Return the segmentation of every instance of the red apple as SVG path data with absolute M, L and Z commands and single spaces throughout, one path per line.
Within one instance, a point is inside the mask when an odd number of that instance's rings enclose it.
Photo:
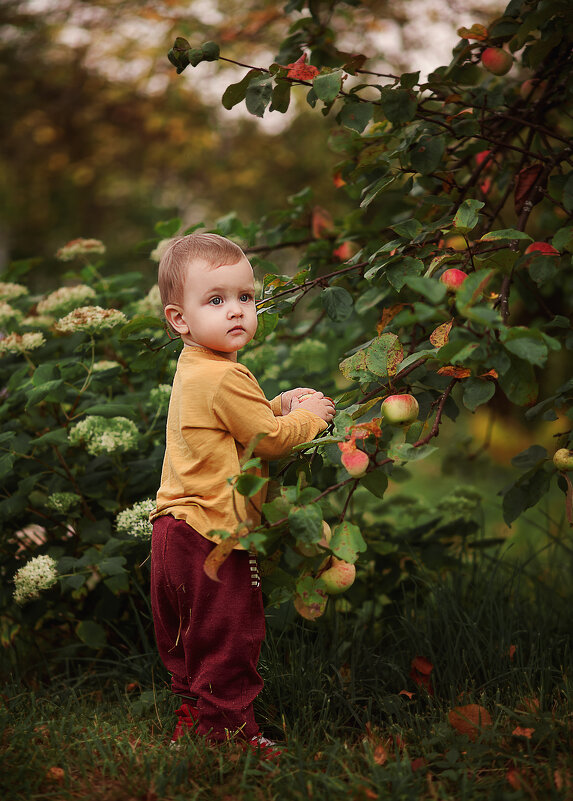
M 315 620 L 323 614 L 325 610 L 328 598 L 326 594 L 321 590 L 317 590 L 317 593 L 322 596 L 320 602 L 315 602 L 307 603 L 300 595 L 296 595 L 293 602 L 296 610 L 302 617 L 308 620 Z
M 392 425 L 408 425 L 418 418 L 419 406 L 415 397 L 409 394 L 403 394 L 401 395 L 391 395 L 384 400 L 381 406 L 381 412 L 383 417 L 386 422 Z
M 556 451 L 553 457 L 553 462 L 556 468 L 562 472 L 565 472 L 573 470 L 573 450 L 562 448 Z
M 333 556 L 328 561 L 329 566 L 318 576 L 324 583 L 326 591 L 329 595 L 333 595 L 342 593 L 352 585 L 356 576 L 356 570 L 355 565 Z
M 441 275 L 439 279 L 447 288 L 450 291 L 457 291 L 468 275 L 461 270 L 455 268 L 451 268 L 444 271 Z
M 525 100 L 529 99 L 535 102 L 540 99 L 546 86 L 547 82 L 536 79 L 528 79 L 521 84 L 520 91 L 520 96 Z
M 509 72 L 513 64 L 513 60 L 512 55 L 500 48 L 488 47 L 482 52 L 481 61 L 484 67 L 490 72 L 495 75 L 501 76 Z
M 355 448 L 346 450 L 343 453 L 341 459 L 343 465 L 351 476 L 355 478 L 360 478 L 366 473 L 369 462 L 368 454 Z
M 537 252 L 543 255 L 554 256 L 560 256 L 560 252 L 547 242 L 537 241 L 532 243 L 526 248 L 525 255 Z

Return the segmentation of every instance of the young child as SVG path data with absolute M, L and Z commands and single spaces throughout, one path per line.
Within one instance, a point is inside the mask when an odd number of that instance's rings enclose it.
M 286 455 L 294 445 L 311 440 L 331 422 L 335 412 L 333 401 L 308 388 L 293 389 L 268 402 L 251 371 L 237 362 L 237 352 L 253 338 L 257 325 L 252 267 L 239 246 L 215 234 L 193 234 L 172 240 L 161 260 L 158 280 L 165 316 L 171 328 L 181 336 L 184 344 L 174 378 L 166 429 L 166 449 L 156 509 L 152 514 L 151 602 L 159 653 L 172 678 L 172 690 L 186 701 L 177 711 L 179 719 L 172 738 L 176 740 L 189 725 L 214 742 L 236 735 L 263 746 L 273 745 L 260 734 L 252 704 L 264 684 L 256 668 L 266 628 L 256 556 L 238 545 L 218 570 L 219 583 L 206 576 L 202 566 L 219 539 L 217 530 L 235 531 L 242 521 L 252 528 L 259 524 L 264 491 L 249 499 L 234 492 L 226 479 L 240 472 L 240 460 L 248 443 L 258 434 L 265 433 L 253 454 L 266 460 Z M 265 460 L 262 474 L 269 474 Z M 301 401 L 301 395 L 314 393 Z

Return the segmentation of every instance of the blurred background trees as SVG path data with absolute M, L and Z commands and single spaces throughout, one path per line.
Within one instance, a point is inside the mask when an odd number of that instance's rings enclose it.
M 57 248 L 74 236 L 95 237 L 107 241 L 111 267 L 126 260 L 151 274 L 154 268 L 134 246 L 149 235 L 156 220 L 180 216 L 186 224 L 207 223 L 236 209 L 245 219 L 258 216 L 304 186 L 311 185 L 317 205 L 328 199 L 332 213 L 343 207 L 344 197 L 333 193 L 332 172 L 337 156 L 324 147 L 325 131 L 334 122 L 311 112 L 301 92 L 285 116 L 271 115 L 257 121 L 240 107 L 229 113 L 220 106 L 222 90 L 241 69 L 232 63 L 203 65 L 200 79 L 178 78 L 164 55 L 176 34 L 203 40 L 213 39 L 225 45 L 225 56 L 241 61 L 247 51 L 254 65 L 280 57 L 280 46 L 292 21 L 280 3 L 198 0 L 194 2 L 121 0 L 7 0 L 1 4 L 0 125 L 0 270 L 12 259 L 28 258 L 32 253 L 51 260 Z M 498 4 L 490 0 L 463 9 L 439 0 L 431 2 L 374 0 L 364 3 L 334 3 L 327 22 L 337 34 L 337 46 L 377 57 L 376 65 L 395 74 L 413 68 L 430 69 L 448 60 L 458 24 L 486 18 Z M 45 270 L 38 270 L 33 279 L 43 289 Z M 60 269 L 52 260 L 49 271 Z

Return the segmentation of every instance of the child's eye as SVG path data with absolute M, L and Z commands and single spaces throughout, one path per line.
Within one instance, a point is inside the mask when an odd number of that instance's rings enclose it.
M 248 302 L 252 300 L 253 298 L 253 296 L 249 293 L 243 293 L 240 297 L 241 302 Z
M 217 297 L 212 298 L 209 302 L 210 304 L 215 305 L 219 305 L 223 302 L 221 298 L 217 296 Z

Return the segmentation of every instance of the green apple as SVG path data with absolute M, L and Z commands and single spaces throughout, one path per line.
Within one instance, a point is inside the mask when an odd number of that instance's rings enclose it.
M 328 566 L 318 577 L 324 582 L 326 591 L 330 595 L 340 594 L 350 587 L 354 582 L 356 575 L 356 570 L 355 565 L 333 556 L 328 561 Z
M 556 468 L 562 472 L 565 472 L 573 470 L 573 450 L 562 448 L 557 450 L 553 456 L 553 462 Z
M 381 412 L 385 421 L 391 425 L 408 425 L 418 418 L 419 406 L 415 397 L 410 394 L 403 394 L 401 395 L 391 395 L 384 400 L 381 406 Z

